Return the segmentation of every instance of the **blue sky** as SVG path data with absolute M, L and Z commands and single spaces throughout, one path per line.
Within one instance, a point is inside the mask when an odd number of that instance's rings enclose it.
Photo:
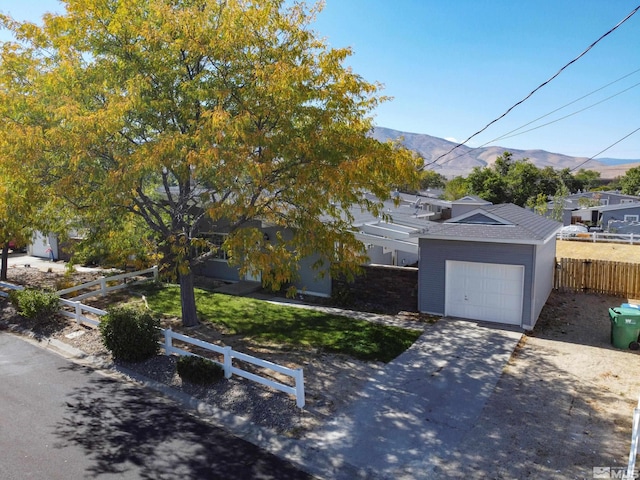
M 462 141 L 497 117 L 560 69 L 637 7 L 638 0 L 328 0 L 313 28 L 333 47 L 352 47 L 354 54 L 346 61 L 361 77 L 384 84 L 383 94 L 394 97 L 375 111 L 375 123 L 379 126 Z M 591 157 L 640 127 L 640 84 L 640 41 L 640 16 L 638 12 L 553 81 L 503 119 L 472 140 L 470 146 L 485 144 L 521 149 L 539 149 L 576 156 Z M 57 0 L 0 0 L 0 11 L 12 14 L 15 18 L 37 20 L 44 11 L 61 10 Z M 640 131 L 599 156 L 640 159 Z M 505 134 L 611 83 L 615 83 L 529 126 L 525 130 L 553 121 L 550 125 L 508 138 L 497 139 Z M 584 109 L 566 119 L 554 121 Z

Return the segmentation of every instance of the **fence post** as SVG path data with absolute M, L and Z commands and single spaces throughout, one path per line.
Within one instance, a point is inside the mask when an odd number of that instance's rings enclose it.
M 169 356 L 172 352 L 172 345 L 171 328 L 163 329 L 165 355 Z
M 296 396 L 296 403 L 299 408 L 303 408 L 305 404 L 305 400 L 304 383 L 303 369 L 301 368 L 296 370 L 295 380 Z
M 75 307 L 75 316 L 76 322 L 77 324 L 81 324 L 82 310 L 81 305 L 82 305 L 81 301 L 76 301 L 75 303 L 74 301 Z
M 101 294 L 103 297 L 106 296 L 107 293 L 106 288 L 106 279 L 103 275 L 101 278 L 100 276 L 100 282 Z
M 158 270 L 158 266 L 156 265 L 152 266 L 153 272 L 154 281 L 157 282 L 158 280 L 159 274 Z
M 224 370 L 225 378 L 230 379 L 232 376 L 232 347 L 228 346 L 224 347 L 223 360 L 223 366 Z
M 639 429 L 640 417 L 640 408 L 634 409 L 634 410 L 630 452 L 627 472 L 627 476 L 624 478 L 634 478 L 637 452 L 638 446 Z

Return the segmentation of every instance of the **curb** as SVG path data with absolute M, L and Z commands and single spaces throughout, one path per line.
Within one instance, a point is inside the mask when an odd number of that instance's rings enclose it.
M 39 341 L 25 332 L 8 331 L 36 345 L 45 348 L 74 362 L 100 371 L 104 374 L 117 376 L 122 380 L 131 382 L 152 390 L 174 402 L 201 420 L 220 428 L 235 436 L 255 445 L 267 452 L 287 461 L 320 480 L 342 480 L 363 479 L 380 480 L 384 478 L 375 473 L 352 465 L 339 459 L 332 458 L 331 452 L 321 450 L 310 441 L 288 438 L 280 435 L 271 429 L 253 424 L 248 418 L 233 414 L 185 393 L 176 390 L 162 383 L 150 379 L 134 371 L 111 362 L 101 361 L 79 349 L 54 338 L 44 338 Z

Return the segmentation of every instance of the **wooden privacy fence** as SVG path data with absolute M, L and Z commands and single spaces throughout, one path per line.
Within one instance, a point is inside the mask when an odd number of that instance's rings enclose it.
M 609 261 L 562 258 L 557 261 L 554 282 L 554 288 L 563 291 L 578 291 L 588 293 L 606 294 L 636 299 L 640 298 L 640 264 Z

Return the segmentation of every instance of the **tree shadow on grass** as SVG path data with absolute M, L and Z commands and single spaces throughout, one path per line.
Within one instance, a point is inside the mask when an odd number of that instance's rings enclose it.
M 93 476 L 106 474 L 130 476 L 148 479 L 211 479 L 215 478 L 310 479 L 310 475 L 299 471 L 290 464 L 262 451 L 254 445 L 231 436 L 220 430 L 196 419 L 171 402 L 144 389 L 100 376 L 90 379 L 88 385 L 72 392 L 66 401 L 67 413 L 57 426 L 57 435 L 60 439 L 60 448 L 72 443 L 81 446 L 94 463 L 89 473 Z

